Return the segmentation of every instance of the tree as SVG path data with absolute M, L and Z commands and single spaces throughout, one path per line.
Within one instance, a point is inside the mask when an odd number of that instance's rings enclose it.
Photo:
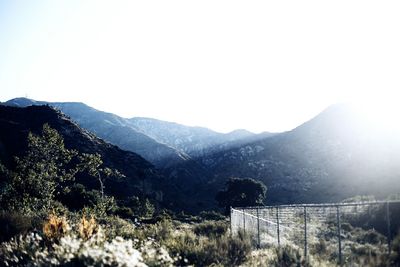
M 104 181 L 105 179 L 110 177 L 121 178 L 126 177 L 117 170 L 111 169 L 107 167 L 102 168 L 100 167 L 104 164 L 101 158 L 101 155 L 97 153 L 93 154 L 89 154 L 83 153 L 83 154 L 79 156 L 79 158 L 81 162 L 79 165 L 80 166 L 80 170 L 84 171 L 85 169 L 89 174 L 89 175 L 97 178 L 99 182 L 101 195 L 102 200 L 104 200 L 104 188 L 105 190 Z
M 9 208 L 25 211 L 32 211 L 42 209 L 49 209 L 55 196 L 59 194 L 64 189 L 62 184 L 67 181 L 73 180 L 78 169 L 68 166 L 72 159 L 77 156 L 77 151 L 73 150 L 69 150 L 65 148 L 63 139 L 56 130 L 51 128 L 48 124 L 44 124 L 41 135 L 28 134 L 28 149 L 26 154 L 21 158 L 16 157 L 16 166 L 15 171 L 10 171 L 7 183 L 1 197 L 3 204 Z
M 216 199 L 220 207 L 224 207 L 227 214 L 229 213 L 230 207 L 234 207 L 255 206 L 263 205 L 266 197 L 267 188 L 261 181 L 257 181 L 253 179 L 249 178 L 230 178 L 226 183 L 226 189 L 217 193 Z
M 79 155 L 77 151 L 65 148 L 63 138 L 56 130 L 51 128 L 48 124 L 44 124 L 41 135 L 36 135 L 29 132 L 28 139 L 28 148 L 26 154 L 21 158 L 16 157 L 16 167 L 14 171 L 9 171 L 4 189 L 0 196 L 0 203 L 2 207 L 12 210 L 18 210 L 24 212 L 28 212 L 42 210 L 47 211 L 54 206 L 56 197 L 61 196 L 69 191 L 68 182 L 74 181 L 77 173 L 86 171 L 89 175 L 97 178 L 100 182 L 101 198 L 102 204 L 106 203 L 104 195 L 104 189 L 103 178 L 113 176 L 123 177 L 118 171 L 102 166 L 103 162 L 99 154 L 83 154 Z

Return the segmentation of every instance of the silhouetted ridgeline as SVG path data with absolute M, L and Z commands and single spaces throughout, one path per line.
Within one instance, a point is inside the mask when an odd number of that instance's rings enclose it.
M 120 170 L 127 177 L 120 180 L 108 180 L 106 184 L 106 192 L 118 198 L 125 198 L 142 194 L 143 185 L 142 182 L 145 181 L 146 186 L 144 194 L 160 201 L 165 199 L 164 191 L 169 187 L 165 185 L 165 179 L 151 164 L 135 153 L 125 151 L 98 138 L 94 135 L 81 128 L 60 112 L 48 106 L 32 106 L 25 108 L 20 108 L 4 106 L 0 105 L 0 157 L 2 162 L 11 169 L 13 166 L 13 157 L 22 155 L 26 149 L 28 132 L 32 132 L 38 134 L 41 132 L 43 124 L 47 123 L 61 134 L 68 149 L 75 149 L 84 153 L 100 153 L 106 166 Z M 96 180 L 79 181 L 90 187 L 97 188 Z

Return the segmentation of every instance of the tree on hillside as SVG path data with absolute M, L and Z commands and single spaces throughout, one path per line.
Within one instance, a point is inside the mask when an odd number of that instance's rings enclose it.
M 121 178 L 125 176 L 118 171 L 113 169 L 107 168 L 109 167 L 102 168 L 103 162 L 100 154 L 97 153 L 93 154 L 89 154 L 83 153 L 83 154 L 79 156 L 79 158 L 81 162 L 79 165 L 81 170 L 84 171 L 83 170 L 87 171 L 89 175 L 97 178 L 99 182 L 101 195 L 101 199 L 104 200 L 104 188 L 105 190 L 104 180 L 111 177 Z
M 29 133 L 27 141 L 28 147 L 26 154 L 21 158 L 16 157 L 16 169 L 8 172 L 4 188 L 1 193 L 0 198 L 0 203 L 3 208 L 25 212 L 35 212 L 41 210 L 47 211 L 54 207 L 56 197 L 62 193 L 68 191 L 68 182 L 75 180 L 76 173 L 88 170 L 89 174 L 101 179 L 100 174 L 111 175 L 117 172 L 107 168 L 99 168 L 102 164 L 101 156 L 97 154 L 92 156 L 86 154 L 80 157 L 77 151 L 65 148 L 63 137 L 54 129 L 51 128 L 48 124 L 44 124 L 41 135 L 37 135 Z M 83 158 L 88 158 L 91 160 L 83 160 Z M 103 184 L 100 189 L 103 190 Z
M 225 212 L 228 214 L 231 207 L 256 206 L 263 205 L 266 197 L 267 187 L 260 181 L 255 180 L 250 178 L 230 178 L 226 183 L 226 189 L 217 193 L 216 198 L 218 205 L 225 208 Z
M 28 149 L 26 153 L 22 158 L 16 157 L 16 170 L 9 173 L 9 178 L 1 197 L 3 204 L 12 209 L 16 209 L 24 211 L 43 209 L 49 209 L 54 198 L 62 189 L 61 184 L 65 182 L 73 179 L 78 170 L 77 168 L 69 167 L 68 166 L 72 159 L 77 156 L 76 150 L 69 150 L 65 148 L 63 139 L 56 130 L 52 129 L 48 124 L 44 124 L 41 136 L 29 133 L 28 138 Z

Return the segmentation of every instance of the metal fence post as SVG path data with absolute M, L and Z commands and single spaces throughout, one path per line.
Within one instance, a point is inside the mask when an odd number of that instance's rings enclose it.
M 304 208 L 304 256 L 307 257 L 307 210 L 305 205 Z
M 233 210 L 231 206 L 230 208 L 230 234 L 232 237 L 233 229 L 232 231 L 233 228 L 233 224 L 232 226 L 233 222 L 232 220 Z
M 339 265 L 342 266 L 342 256 L 341 239 L 341 229 L 340 214 L 339 207 L 338 205 L 336 206 L 337 212 L 337 226 L 338 238 L 338 242 L 339 258 Z
M 386 212 L 387 228 L 387 232 L 388 248 L 388 253 L 390 257 L 391 251 L 391 228 L 390 215 L 390 211 L 389 202 L 387 202 L 386 205 Z
M 279 207 L 276 208 L 276 212 L 277 228 L 277 234 L 278 246 L 280 246 L 280 235 L 279 220 Z
M 259 207 L 257 207 L 257 234 L 258 244 L 258 248 L 262 247 L 261 246 L 260 237 L 260 227 L 259 212 Z
M 243 215 L 243 232 L 247 231 L 246 230 L 245 225 L 245 209 L 242 209 Z

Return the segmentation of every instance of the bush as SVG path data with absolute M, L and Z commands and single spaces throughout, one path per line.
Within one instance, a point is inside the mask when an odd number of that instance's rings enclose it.
M 300 252 L 297 250 L 289 246 L 285 246 L 283 247 L 275 250 L 276 256 L 275 260 L 272 262 L 272 266 L 281 267 L 302 266 L 306 267 L 311 265 L 307 260 L 302 257 Z
M 131 208 L 122 206 L 124 207 L 117 207 L 114 213 L 118 216 L 125 219 L 132 219 L 134 215 L 134 214 Z
M 394 239 L 392 243 L 392 251 L 390 259 L 390 265 L 393 266 L 400 266 L 400 234 L 398 234 Z
M 51 214 L 45 223 L 43 228 L 46 239 L 43 235 L 36 233 L 31 233 L 26 235 L 22 235 L 15 239 L 5 242 L 0 245 L 0 263 L 9 266 L 134 266 L 138 267 L 153 266 L 173 266 L 175 259 L 173 259 L 165 248 L 151 238 L 147 238 L 142 242 L 135 238 L 136 230 L 132 224 L 118 217 L 103 217 L 101 220 L 106 223 L 106 231 L 92 218 L 82 217 L 78 218 L 79 214 L 72 214 L 76 222 L 67 222 L 64 218 Z M 170 239 L 169 233 L 174 228 L 170 222 L 163 222 L 154 226 L 161 238 Z M 72 227 L 66 232 L 66 223 L 70 223 Z M 118 235 L 129 235 L 129 240 L 124 239 L 124 238 Z M 107 238 L 106 233 L 111 233 L 114 235 Z
M 68 235 L 60 239 L 58 243 L 52 243 L 48 246 L 45 245 L 41 236 L 33 233 L 26 236 L 22 236 L 17 240 L 12 240 L 7 243 L 3 243 L 0 249 L 0 261 L 7 266 L 87 266 L 128 266 L 145 267 L 141 253 L 137 250 L 133 248 L 133 244 L 131 240 L 125 240 L 119 237 L 114 239 L 109 242 L 104 240 L 104 238 L 99 231 L 95 236 L 85 241 L 72 235 Z
M 220 213 L 219 213 L 215 211 L 203 211 L 198 215 L 204 220 L 225 220 L 226 218 L 225 216 Z
M 26 216 L 16 212 L 12 212 L 0 211 L 0 242 L 8 241 L 13 237 L 21 234 L 25 234 L 33 228 L 33 222 L 32 217 Z
M 101 193 L 97 190 L 93 190 L 87 191 L 84 185 L 78 183 L 74 183 L 68 190 L 64 190 L 58 197 L 61 203 L 67 207 L 71 210 L 76 211 L 83 209 L 85 207 L 94 207 L 101 202 Z
M 107 227 L 104 227 L 105 234 L 108 240 L 110 240 L 118 236 L 128 239 L 135 239 L 138 234 L 136 230 L 134 225 L 130 222 L 116 216 L 110 216 L 99 219 L 98 223 Z
M 195 226 L 193 230 L 195 234 L 200 235 L 202 235 L 210 237 L 217 237 L 221 236 L 227 232 L 227 224 L 224 222 L 207 221 L 202 223 Z
M 124 206 L 131 208 L 132 211 L 134 215 L 139 217 L 142 218 L 150 218 L 154 216 L 155 208 L 155 206 L 151 203 L 149 199 L 145 198 L 140 198 L 136 196 L 129 198 L 126 202 Z
M 251 244 L 250 239 L 245 233 L 239 233 L 237 236 L 231 237 L 228 233 L 218 238 L 197 237 L 194 233 L 187 231 L 185 233 L 172 238 L 166 241 L 165 245 L 173 255 L 178 255 L 180 256 L 177 263 L 178 266 L 187 265 L 202 266 L 216 265 L 229 266 L 237 266 L 245 262 L 251 251 Z
M 364 244 L 365 243 L 374 244 L 378 244 L 385 243 L 386 239 L 385 237 L 374 230 L 371 229 L 367 231 L 361 231 L 361 233 L 357 238 L 357 242 Z

